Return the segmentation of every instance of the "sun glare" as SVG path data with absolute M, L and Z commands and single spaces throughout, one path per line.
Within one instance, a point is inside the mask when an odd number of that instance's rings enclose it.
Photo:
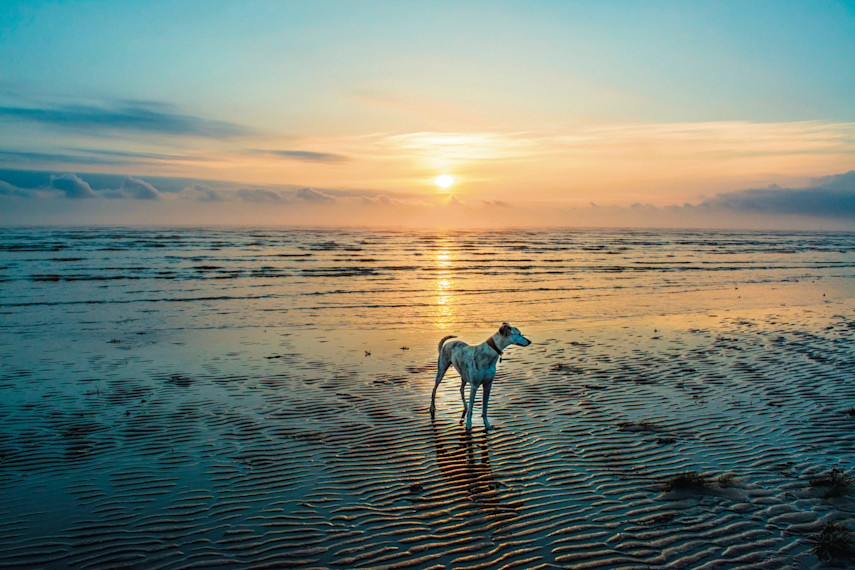
M 454 179 L 451 175 L 444 174 L 437 177 L 434 181 L 435 185 L 443 189 L 447 189 L 454 184 Z
M 448 328 L 455 324 L 456 314 L 455 283 L 454 279 L 453 266 L 454 255 L 450 249 L 441 246 L 435 253 L 435 261 L 437 270 L 435 286 L 436 290 L 435 317 L 437 326 L 442 329 Z

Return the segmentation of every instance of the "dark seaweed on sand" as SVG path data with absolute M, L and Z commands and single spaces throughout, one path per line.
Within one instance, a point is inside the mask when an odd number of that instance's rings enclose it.
M 191 385 L 193 381 L 190 377 L 180 374 L 173 374 L 167 379 L 167 383 L 173 384 L 177 386 L 183 387 L 187 387 Z
M 621 422 L 617 424 L 618 428 L 623 431 L 636 432 L 653 432 L 662 431 L 662 428 L 658 425 L 652 422 L 645 420 L 642 420 L 635 422 L 630 421 L 626 422 Z
M 669 478 L 665 483 L 665 491 L 672 491 L 678 490 L 682 491 L 696 491 L 705 490 L 711 487 L 711 483 L 704 475 L 694 471 L 686 471 Z
M 564 363 L 557 363 L 552 366 L 549 370 L 556 372 L 561 372 L 569 374 L 581 374 L 585 372 L 585 370 L 581 368 Z
M 828 560 L 834 558 L 852 558 L 855 551 L 853 551 L 852 532 L 848 527 L 845 521 L 839 520 L 828 522 L 824 524 L 813 546 L 813 552 L 823 560 Z
M 814 478 L 809 481 L 810 486 L 814 488 L 821 487 L 827 489 L 824 497 L 839 497 L 844 495 L 852 488 L 853 482 L 853 478 L 847 475 L 841 470 L 834 468 L 828 474 L 821 477 Z

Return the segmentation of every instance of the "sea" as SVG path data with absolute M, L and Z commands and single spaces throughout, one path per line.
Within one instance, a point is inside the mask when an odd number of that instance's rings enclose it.
M 109 328 L 131 322 L 144 328 L 290 327 L 379 329 L 465 329 L 510 320 L 535 324 L 721 309 L 737 304 L 736 288 L 762 284 L 819 283 L 824 292 L 850 294 L 855 286 L 855 233 L 807 233 L 662 230 L 424 231 L 104 228 L 0 228 L 0 300 L 7 333 L 17 334 L 47 329 L 71 334 L 100 327 Z

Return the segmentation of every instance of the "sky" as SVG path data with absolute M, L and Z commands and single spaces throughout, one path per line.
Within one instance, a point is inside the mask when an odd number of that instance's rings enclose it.
M 438 1 L 131 1 L 51 2 L 6 0 L 0 4 L 0 224 L 295 225 L 491 227 L 568 226 L 739 227 L 785 229 L 855 229 L 855 2 L 807 1 Z

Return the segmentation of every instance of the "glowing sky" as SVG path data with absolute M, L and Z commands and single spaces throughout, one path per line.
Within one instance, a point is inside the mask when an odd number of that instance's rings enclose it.
M 0 3 L 0 170 L 0 222 L 275 223 L 438 223 L 443 219 L 479 225 L 582 223 L 595 202 L 605 223 L 647 220 L 721 225 L 763 214 L 766 225 L 805 209 L 792 206 L 812 191 L 832 206 L 812 219 L 848 227 L 855 219 L 855 140 L 855 2 L 765 1 L 674 2 L 618 1 L 417 1 L 361 2 L 206 1 L 14 2 Z M 754 210 L 738 199 L 747 191 L 761 192 L 766 202 Z M 441 174 L 454 177 L 448 189 L 434 183 Z

